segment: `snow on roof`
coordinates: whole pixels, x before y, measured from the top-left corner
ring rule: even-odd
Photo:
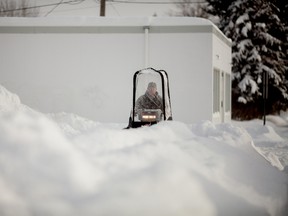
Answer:
[[[0,23],[0,33],[12,33],[8,30],[12,28],[18,28],[29,27],[35,28],[39,27],[44,28],[54,28],[62,27],[67,29],[70,28],[69,32],[71,32],[71,27],[75,29],[81,28],[82,30],[86,27],[101,28],[113,28],[118,29],[123,27],[127,29],[127,27],[131,27],[140,28],[147,27],[155,29],[161,28],[161,32],[170,33],[173,32],[185,32],[193,27],[193,32],[198,32],[213,33],[219,36],[223,40],[230,44],[231,41],[210,21],[206,19],[202,18],[194,17],[86,17],[39,17],[33,18],[29,17],[25,18],[13,17],[5,17],[1,18]]]
[[[197,26],[202,25],[209,26],[214,25],[212,22],[206,19],[194,17],[3,17],[0,22],[0,26],[62,26],[148,26],[152,25],[173,26],[175,25],[180,26]]]

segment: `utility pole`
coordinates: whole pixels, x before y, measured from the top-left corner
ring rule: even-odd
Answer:
[[[106,1],[107,0],[101,0],[100,3],[100,16],[105,16]]]
[[[266,123],[266,108],[267,104],[266,104],[268,97],[268,86],[269,82],[267,81],[269,81],[268,72],[266,71],[264,71],[263,76],[263,125],[267,124]]]

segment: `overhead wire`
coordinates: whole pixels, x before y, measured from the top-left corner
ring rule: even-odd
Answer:
[[[201,1],[193,1],[189,2],[179,1],[140,1],[124,0],[107,0],[107,2],[123,3],[134,4],[193,4],[202,3],[206,3],[206,1],[205,0]]]
[[[74,2],[69,3],[67,4],[74,5],[81,4],[83,2],[87,0],[79,0]]]
[[[109,2],[109,6],[116,12],[119,17],[120,15],[120,14],[114,5],[113,2]]]
[[[79,4],[87,0],[71,0],[67,1],[61,0],[60,4],[58,1],[58,3],[54,3],[39,5],[32,6],[19,8],[11,9],[7,9],[0,12],[11,12],[15,11],[24,10],[40,8],[47,7],[56,6],[58,7],[59,5],[66,4]]]
[[[186,2],[176,1],[141,1],[123,0],[106,0],[106,2],[114,3],[139,4],[189,4],[206,3],[206,1],[205,0],[201,1]],[[82,3],[87,0],[71,0],[67,1],[61,0],[60,2],[33,6],[18,8],[14,9],[10,9],[1,11],[2,12],[10,12],[22,10],[34,9],[39,8],[55,6],[54,7],[50,13],[54,10],[59,6],[63,4],[78,4]],[[49,14],[48,12],[47,16]]]
[[[51,13],[62,3],[63,3],[64,0],[59,0],[61,1],[57,4],[49,11],[45,14],[45,17],[49,15]]]
[[[60,9],[56,11],[52,12],[55,13],[60,13],[70,11],[74,11],[85,10],[89,9],[98,8],[100,7],[100,5],[97,5],[93,6],[87,6],[74,8],[66,9]]]
[[[57,4],[48,12],[47,12],[45,16],[47,16],[51,13],[59,6],[62,4],[64,0],[62,0]],[[69,4],[69,2],[66,4],[72,5],[76,5],[81,3],[85,1],[86,0],[77,0],[79,1],[71,2]]]

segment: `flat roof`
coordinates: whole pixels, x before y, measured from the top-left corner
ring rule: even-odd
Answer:
[[[226,37],[218,28],[217,26],[207,19],[195,17],[2,17],[0,20],[0,33],[8,33],[12,34],[21,33],[25,34],[26,33],[143,33],[143,29],[148,28],[150,33],[214,33],[223,41],[228,45],[231,46],[231,40]]]

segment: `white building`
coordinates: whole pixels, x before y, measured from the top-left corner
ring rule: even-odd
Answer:
[[[20,96],[21,102],[42,112],[69,112],[101,122],[127,122],[132,105],[132,91],[133,75],[137,70],[149,67],[166,70],[169,76],[173,119],[179,121],[190,123],[203,120],[210,120],[214,122],[222,122],[231,120],[231,41],[225,37],[219,29],[209,21],[204,19],[187,17],[147,18],[111,18],[95,17],[55,18],[44,17],[46,18],[0,18],[0,84]]]

